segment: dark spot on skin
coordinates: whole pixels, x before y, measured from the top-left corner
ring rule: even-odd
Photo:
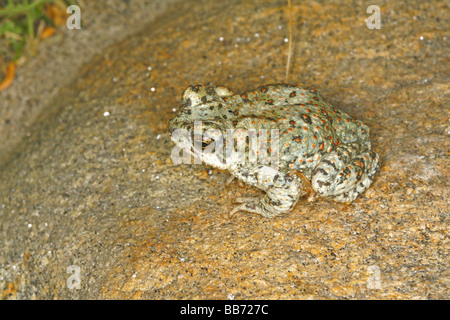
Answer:
[[[296,92],[294,91],[292,92],[291,92],[289,96],[291,97],[295,97],[296,96]]]
[[[206,96],[202,96],[201,100],[204,104],[207,100],[207,97]]]
[[[295,179],[293,177],[288,175],[288,176],[285,177],[285,181],[288,182],[288,183],[293,181]]]
[[[273,118],[269,117],[265,117],[266,120],[275,122],[277,121]]]
[[[186,101],[186,105],[191,106],[192,103],[190,98],[189,97]]]
[[[275,200],[269,199],[268,201],[269,205],[274,206],[280,206],[281,204],[280,200]]]
[[[328,186],[331,184],[328,182],[323,182],[319,180],[317,180],[317,184],[322,187],[323,186]]]
[[[322,140],[319,144],[319,148],[318,152],[322,153],[323,151],[324,153],[324,143]]]
[[[321,172],[323,175],[327,176],[328,174],[324,169],[320,168],[319,167],[316,171],[315,169],[315,173]]]
[[[345,175],[350,173],[350,169],[347,167],[345,167],[342,171],[342,172],[344,175],[345,177]]]
[[[322,160],[322,162],[327,164],[332,167],[334,167],[332,168],[336,171],[338,170],[334,164],[335,163],[333,163],[330,161],[326,159]]]
[[[303,113],[302,118],[304,121],[305,122],[309,124],[312,124],[312,120],[311,119],[308,115],[304,114]]]

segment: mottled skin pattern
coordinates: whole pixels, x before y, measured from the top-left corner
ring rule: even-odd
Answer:
[[[214,156],[203,157],[203,162],[218,168],[227,170],[235,177],[266,192],[266,196],[261,199],[254,198],[235,199],[240,203],[230,214],[240,211],[252,212],[268,217],[274,217],[291,211],[300,197],[306,194],[311,187],[316,194],[341,202],[348,203],[354,200],[371,185],[378,168],[378,156],[371,148],[369,137],[369,128],[363,123],[325,102],[319,94],[312,88],[283,84],[262,86],[254,90],[239,95],[224,87],[206,87],[201,84],[189,86],[184,92],[181,106],[175,118],[170,120],[169,127],[174,142],[189,147],[194,157],[202,150],[192,142],[197,138],[191,134],[188,138],[173,134],[175,129],[185,129],[192,132],[194,121],[202,121],[204,131],[211,128],[220,129],[223,133],[227,129],[279,129],[279,161],[276,169],[261,162],[239,164],[235,158],[224,160]],[[213,140],[203,138],[203,148]]]

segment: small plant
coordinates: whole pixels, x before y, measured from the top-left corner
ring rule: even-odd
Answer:
[[[11,68],[11,63],[15,62],[21,57],[23,49],[27,41],[32,42],[51,36],[55,32],[55,28],[65,22],[66,8],[74,1],[52,0],[0,0],[0,62],[1,70],[9,60],[9,65],[6,69],[5,79],[12,76],[7,73],[16,68]],[[0,71],[0,80],[2,79],[1,74],[4,70]]]

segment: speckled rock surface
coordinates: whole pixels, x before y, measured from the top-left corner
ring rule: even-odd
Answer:
[[[83,68],[72,86],[61,88],[61,93],[31,130],[19,153],[0,169],[0,288],[2,298],[75,299],[79,298],[166,299],[448,299],[449,127],[448,25],[444,17],[449,10],[445,2],[424,3],[420,1],[381,2],[382,26],[381,30],[369,30],[365,25],[366,5],[358,1],[340,4],[323,1],[293,2],[294,28],[294,51],[290,82],[315,87],[328,101],[366,123],[371,129],[372,146],[380,156],[382,167],[371,188],[352,204],[344,205],[323,199],[308,203],[301,201],[290,215],[274,219],[242,213],[229,220],[227,215],[236,197],[258,194],[257,190],[235,183],[225,187],[228,174],[202,165],[174,165],[170,158],[172,146],[167,129],[167,122],[179,104],[181,91],[190,83],[223,84],[237,91],[251,89],[259,85],[284,81],[288,35],[286,1],[230,1],[226,3],[188,1],[179,3],[138,34],[104,51]],[[69,289],[67,268],[74,265],[80,267],[80,289]]]

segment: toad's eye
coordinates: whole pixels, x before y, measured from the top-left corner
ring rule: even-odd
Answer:
[[[204,150],[210,145],[215,143],[216,142],[212,139],[208,137],[204,137],[201,143],[202,143],[202,150]]]
[[[199,145],[201,144],[202,150],[205,150],[210,144],[215,142],[213,139],[207,136],[199,135],[194,135],[194,144]]]

